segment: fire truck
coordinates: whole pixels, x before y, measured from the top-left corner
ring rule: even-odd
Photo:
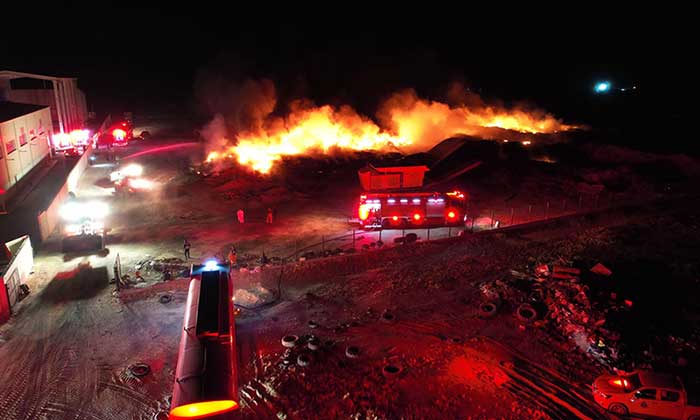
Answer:
[[[467,216],[466,209],[467,197],[465,193],[458,190],[445,192],[426,190],[423,186],[424,173],[429,169],[425,166],[377,167],[369,165],[359,171],[360,182],[366,192],[361,195],[357,208],[358,222],[363,229],[401,229],[449,226],[464,226]]]
[[[90,132],[86,129],[82,129],[78,130],[74,130],[69,133],[57,133],[53,135],[52,140],[53,148],[55,153],[63,153],[70,156],[77,156],[82,155],[89,145],[91,141]]]
[[[96,145],[109,147],[116,146],[126,146],[133,137],[133,126],[129,121],[123,120],[113,124],[100,135]]]

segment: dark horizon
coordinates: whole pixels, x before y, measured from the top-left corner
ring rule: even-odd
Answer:
[[[412,87],[424,98],[443,100],[451,82],[461,82],[488,101],[503,101],[507,106],[523,102],[536,106],[568,122],[588,124],[604,129],[634,126],[642,114],[646,124],[651,120],[659,132],[680,125],[680,109],[657,105],[674,103],[684,88],[682,67],[673,68],[683,48],[683,28],[662,37],[648,33],[644,23],[612,16],[596,20],[547,22],[547,25],[501,22],[487,29],[485,24],[461,19],[402,18],[386,19],[278,19],[234,18],[206,10],[138,10],[108,5],[97,25],[69,25],[57,32],[43,24],[30,36],[11,36],[2,49],[0,68],[77,77],[82,90],[87,94],[89,108],[99,113],[130,111],[137,113],[165,111],[205,118],[212,116],[199,101],[201,82],[219,78],[232,85],[248,80],[270,79],[276,87],[277,112],[283,113],[291,99],[307,98],[318,104],[349,105],[373,119],[379,103],[395,91]],[[597,96],[592,89],[598,80],[612,80],[614,87],[625,87],[629,90]],[[51,17],[51,21],[69,16],[90,22],[90,15],[77,7]],[[54,43],[67,48],[36,50],[34,41],[43,35],[50,36]],[[4,29],[11,33],[20,33],[10,26]]]

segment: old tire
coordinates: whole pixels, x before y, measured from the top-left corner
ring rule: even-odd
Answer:
[[[479,316],[482,318],[491,318],[493,317],[497,314],[498,308],[495,302],[485,302],[480,304],[479,309]]]
[[[359,357],[360,351],[359,347],[350,345],[352,346],[347,347],[345,352],[346,356],[346,357],[354,359]]]
[[[128,369],[131,374],[136,377],[142,377],[146,375],[151,372],[150,366],[144,363],[136,363],[132,365],[128,367]]]
[[[300,354],[297,358],[297,363],[298,365],[303,367],[308,366],[311,362],[311,358],[309,355],[305,354]]]
[[[319,349],[321,345],[321,343],[320,339],[316,337],[313,337],[308,340],[307,345],[308,349],[315,351]]]
[[[401,366],[399,366],[391,364],[386,364],[382,369],[382,373],[385,378],[389,379],[393,379],[399,376],[402,371],[402,370]]]
[[[537,317],[537,311],[530,304],[524,303],[517,308],[515,315],[518,320],[522,322],[527,323],[534,321]]]
[[[629,414],[629,410],[628,409],[624,404],[618,403],[613,403],[608,407],[608,411],[614,414],[619,415],[625,416]]]
[[[297,342],[299,339],[299,337],[295,335],[288,335],[283,337],[281,341],[283,346],[286,348],[292,348],[296,346]]]

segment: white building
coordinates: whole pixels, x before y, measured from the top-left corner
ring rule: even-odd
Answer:
[[[47,106],[26,104],[10,102],[0,102],[0,189],[6,191],[16,183],[33,168],[49,155],[51,137],[53,133],[50,108]]]
[[[69,77],[59,77],[4,70],[0,70],[0,101],[7,101],[48,106],[50,107],[54,131],[67,133],[77,129],[82,129],[87,119],[87,111],[85,95],[77,86],[77,79]],[[27,89],[19,89],[13,86],[13,81],[21,81],[22,79],[33,80],[40,83],[39,88]]]

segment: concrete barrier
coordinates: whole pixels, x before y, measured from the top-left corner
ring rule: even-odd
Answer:
[[[77,190],[78,183],[80,178],[88,166],[90,157],[93,151],[92,146],[88,146],[86,150],[75,165],[69,174],[65,182],[47,208],[39,213],[37,217],[41,241],[46,240],[55,229],[59,221],[59,210],[61,205],[68,198],[69,192],[73,192]]]

